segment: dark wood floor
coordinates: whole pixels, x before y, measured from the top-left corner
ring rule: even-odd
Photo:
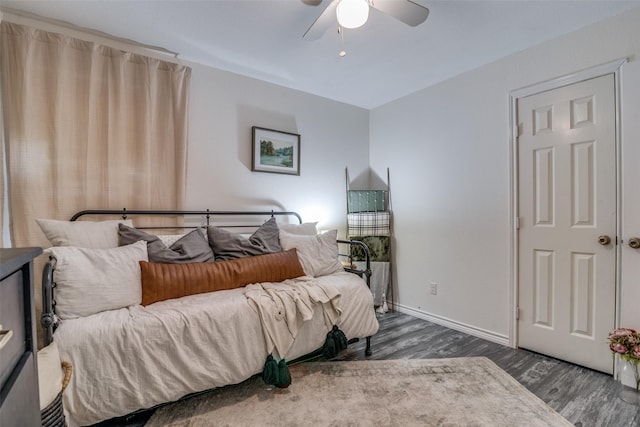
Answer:
[[[352,345],[339,356],[339,360],[443,358],[458,357],[484,356],[489,358],[577,427],[640,427],[640,406],[627,403],[619,398],[621,385],[608,375],[525,350],[513,349],[407,315],[396,312],[390,312],[379,316],[380,330],[372,339],[373,354],[368,359],[364,354],[364,340]],[[120,426],[142,426],[152,413],[148,411],[125,419],[111,421],[101,425]]]
[[[380,330],[373,338],[373,355],[368,359],[393,359],[438,358],[484,356],[490,359],[577,427],[640,427],[640,406],[627,403],[620,398],[620,384],[608,375],[525,350],[510,348],[437,325],[427,321],[396,312],[390,312],[379,316]],[[364,360],[364,342],[349,347],[339,358],[346,360]]]

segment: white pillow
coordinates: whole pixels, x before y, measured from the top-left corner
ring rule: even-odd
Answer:
[[[114,248],[118,246],[118,224],[121,223],[133,227],[132,220],[110,220],[94,222],[90,221],[67,221],[44,219],[36,219],[36,221],[48,239],[52,246],[70,246],[86,248]]]
[[[298,256],[306,275],[315,277],[327,275],[340,271],[343,271],[343,267],[338,258],[337,230],[331,230],[318,235],[296,235],[280,230],[279,236],[281,245],[284,252],[296,247]]]
[[[44,252],[55,257],[57,261],[54,273],[54,280],[57,286],[55,292],[56,312],[60,318],[65,319],[82,317],[108,310],[121,308],[141,303],[141,276],[139,260],[148,261],[146,241],[139,241],[133,244],[120,247],[105,249],[95,249],[71,247],[51,247]]]
[[[300,235],[317,235],[317,226],[318,222],[308,222],[310,223],[294,224],[278,224],[279,229],[291,234]]]

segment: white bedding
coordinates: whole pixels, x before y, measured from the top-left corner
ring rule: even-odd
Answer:
[[[240,382],[262,371],[267,354],[262,327],[256,311],[252,309],[241,288],[159,302],[145,307],[138,305],[123,309],[109,311],[82,318],[63,321],[53,337],[60,349],[61,359],[73,363],[73,373],[70,384],[63,394],[65,409],[73,422],[86,425],[179,399],[187,394]],[[372,336],[378,329],[371,292],[360,278],[350,273],[339,272],[331,275],[317,278],[320,282],[334,285],[340,293],[340,317],[337,324],[349,338]],[[312,319],[303,324],[296,339],[284,358],[289,361],[322,347],[328,330],[321,307],[317,306]]]

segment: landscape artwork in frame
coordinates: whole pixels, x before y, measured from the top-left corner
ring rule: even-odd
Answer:
[[[252,129],[252,171],[300,175],[300,135],[298,134],[267,129],[254,126]]]

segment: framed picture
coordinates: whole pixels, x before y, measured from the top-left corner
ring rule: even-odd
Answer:
[[[300,175],[300,135],[298,134],[267,129],[254,126],[252,129],[252,171],[298,175]]]

